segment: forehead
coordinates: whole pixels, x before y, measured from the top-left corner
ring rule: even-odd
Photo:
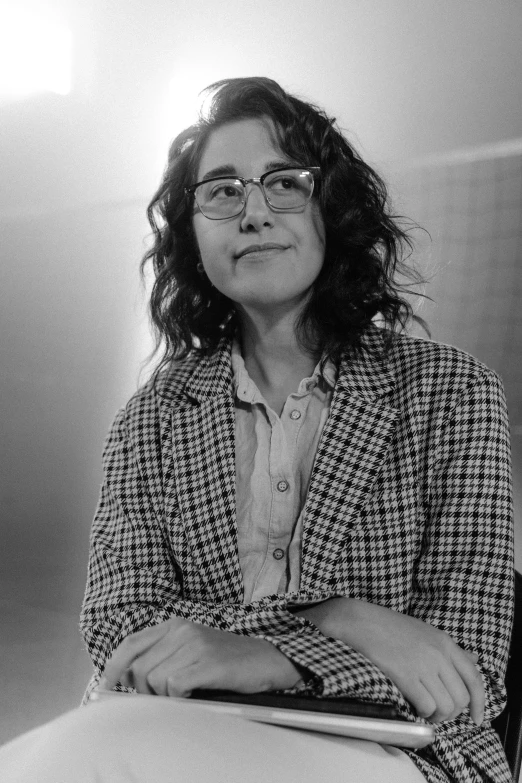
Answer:
[[[272,168],[274,164],[279,162],[284,165],[290,159],[283,153],[278,144],[273,123],[269,118],[248,118],[220,126],[211,132],[205,146],[199,163],[197,175],[198,180],[214,175],[213,170],[228,167],[231,173],[246,177],[251,176],[258,176],[268,168]]]

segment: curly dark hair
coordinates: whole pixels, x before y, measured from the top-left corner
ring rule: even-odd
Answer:
[[[319,351],[336,362],[347,349],[364,349],[364,335],[376,315],[383,321],[386,349],[412,318],[428,331],[423,319],[415,315],[404,295],[414,283],[423,282],[417,271],[405,263],[405,250],[410,255],[413,246],[403,218],[391,214],[386,186],[377,173],[363,161],[337,127],[336,121],[319,108],[287,93],[273,80],[260,77],[225,79],[210,85],[206,91],[213,96],[206,114],[172,141],[162,181],[146,210],[153,234],[153,244],[142,260],[141,273],[152,259],[155,278],[150,300],[150,313],[156,336],[156,352],[165,344],[160,368],[173,359],[184,357],[194,350],[207,355],[214,351],[223,334],[236,328],[236,312],[234,302],[212,286],[208,278],[196,270],[200,258],[192,223],[193,204],[184,189],[196,181],[198,166],[207,140],[214,129],[228,123],[248,118],[262,118],[272,120],[281,151],[300,166],[320,166],[321,176],[313,198],[317,198],[325,225],[325,260],[297,325],[297,333],[301,344],[311,351]],[[405,282],[399,284],[396,277],[403,274]]]

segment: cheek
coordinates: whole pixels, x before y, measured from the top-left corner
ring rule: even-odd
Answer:
[[[216,276],[219,280],[220,275],[220,271],[224,265],[223,260],[226,254],[226,243],[220,235],[219,228],[213,225],[205,218],[206,224],[200,225],[194,219],[194,234],[201,261],[207,275],[213,284],[217,284]]]
[[[326,243],[326,235],[324,221],[318,205],[314,205],[311,215],[311,229],[314,235],[317,248],[324,254]]]
[[[193,224],[194,233],[196,244],[206,275],[212,284],[224,294],[228,296],[227,286],[227,282],[229,275],[229,270],[226,263],[228,256],[228,244],[226,238],[222,236],[218,226],[217,226],[207,219],[203,218],[204,223],[196,219],[200,216],[195,216]]]
[[[320,214],[312,214],[308,236],[307,244],[310,252],[310,267],[314,268],[309,271],[315,271],[316,275],[318,274],[323,265],[326,245],[324,224]]]
[[[209,226],[202,223],[201,219],[198,219],[199,216],[195,216],[193,222],[193,231],[197,248],[203,262],[208,255],[212,245]]]

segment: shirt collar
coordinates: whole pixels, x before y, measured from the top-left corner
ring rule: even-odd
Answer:
[[[241,352],[239,341],[236,336],[232,342],[231,358],[231,362],[233,377],[233,385],[236,396],[245,402],[252,403],[262,401],[260,393],[247,371]]]
[[[231,354],[231,361],[233,376],[233,382],[235,394],[241,399],[246,402],[253,403],[262,400],[259,390],[250,377],[246,368],[241,352],[239,340],[236,335],[233,340]],[[311,376],[302,379],[297,390],[297,394],[305,394],[312,390],[317,383],[323,383],[334,390],[337,379],[338,371],[336,366],[329,358],[326,362],[322,374],[321,371],[321,359],[317,364]]]

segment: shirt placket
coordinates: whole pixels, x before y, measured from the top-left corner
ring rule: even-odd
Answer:
[[[274,593],[284,591],[290,578],[289,550],[293,529],[292,521],[297,518],[299,511],[298,507],[299,497],[296,481],[295,459],[297,439],[304,420],[309,399],[309,393],[290,395],[285,404],[280,418],[266,405],[266,410],[271,426],[271,432],[269,454],[269,468],[271,487],[271,511],[269,521],[267,540],[267,550],[264,562],[255,582],[253,598],[255,601],[257,585],[272,584]]]

